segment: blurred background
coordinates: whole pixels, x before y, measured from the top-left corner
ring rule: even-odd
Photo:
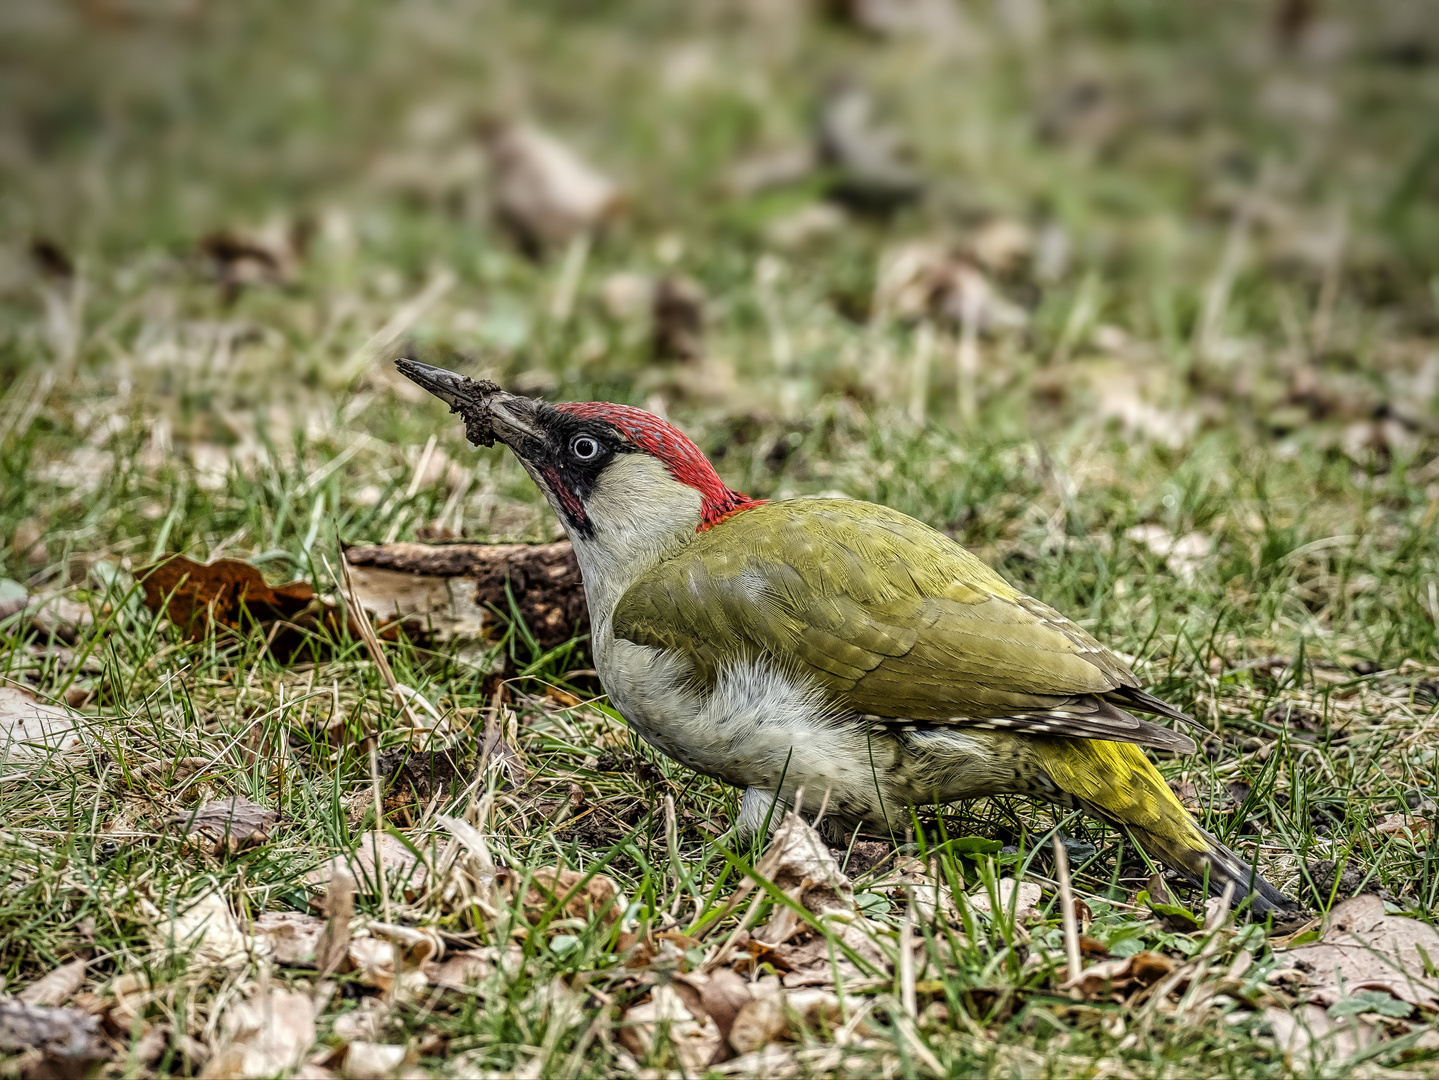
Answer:
[[[318,556],[344,540],[550,538],[557,525],[504,450],[470,449],[456,420],[391,370],[403,353],[552,399],[609,398],[665,413],[694,436],[732,486],[769,498],[830,491],[885,502],[950,532],[1032,591],[1139,653],[1158,631],[1260,651],[1307,634],[1350,664],[1436,658],[1439,561],[1439,18],[1414,0],[1255,0],[1186,5],[1136,0],[526,0],[218,4],[197,0],[12,0],[0,7],[0,575],[21,592],[83,582],[97,563],[131,568],[165,552],[248,557],[274,578],[326,576]]]

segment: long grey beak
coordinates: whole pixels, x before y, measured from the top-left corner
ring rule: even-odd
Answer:
[[[452,412],[461,414],[465,422],[467,439],[474,445],[492,446],[497,439],[513,447],[518,439],[543,439],[543,434],[534,421],[540,403],[528,398],[510,394],[490,380],[475,381],[467,376],[405,358],[395,360],[397,369],[405,376],[449,405]]]

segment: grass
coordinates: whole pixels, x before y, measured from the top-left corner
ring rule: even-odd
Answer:
[[[1311,864],[1352,858],[1398,909],[1430,922],[1439,912],[1439,873],[1426,838],[1378,828],[1399,811],[1433,821],[1439,666],[1439,182],[1431,121],[1439,96],[1439,43],[1408,4],[1325,4],[1292,43],[1256,5],[969,4],[957,38],[876,41],[791,4],[614,2],[600,4],[6,5],[0,25],[0,575],[39,595],[62,594],[94,615],[72,642],[49,639],[17,616],[0,623],[0,679],[52,699],[88,689],[85,750],[0,779],[0,979],[16,990],[74,954],[92,956],[86,989],[113,1006],[118,976],[143,971],[152,990],[132,1019],[108,1023],[122,1046],[161,1030],[161,1057],[105,1066],[113,1075],[197,1072],[184,1039],[213,1040],[227,1001],[259,978],[254,967],[213,967],[153,943],[153,916],[218,888],[241,917],[307,907],[306,872],[375,825],[366,734],[386,755],[407,745],[398,710],[362,642],[342,637],[281,665],[256,630],[193,642],[143,610],[132,572],[163,552],[249,558],[271,578],[331,586],[337,543],[411,538],[426,525],[477,538],[547,540],[557,526],[507,452],[470,449],[454,419],[388,370],[399,351],[554,397],[649,403],[684,424],[732,486],[766,498],[832,491],[888,504],[952,533],[1015,582],[1131,657],[1153,690],[1213,727],[1203,755],[1159,763],[1208,827],[1309,908],[1337,899]],[[432,806],[391,791],[387,823],[426,844],[440,814],[477,814],[499,862],[609,874],[629,897],[625,927],[594,919],[517,937],[526,963],[468,993],[396,999],[381,1041],[404,1043],[425,1074],[595,1075],[679,1068],[665,1044],[639,1062],[616,1034],[650,983],[620,963],[622,932],[697,931],[762,853],[720,849],[738,797],[639,744],[586,680],[582,648],[540,657],[517,634],[491,648],[516,655],[502,716],[492,664],[404,640],[386,649],[396,677],[466,729],[456,751],[470,768],[487,722],[507,722],[530,779],[458,779]],[[1215,936],[1205,978],[1241,972],[1207,1003],[1075,1002],[1056,991],[1063,942],[1050,892],[1039,923],[979,915],[919,925],[918,1018],[906,1021],[900,975],[885,968],[854,994],[872,1027],[846,1043],[821,1027],[734,1067],[781,1075],[1143,1075],[1284,1075],[1293,1069],[1255,1008],[1279,963],[1260,924]],[[843,71],[872,86],[930,179],[927,201],[885,223],[858,218],[799,244],[777,242],[775,226],[815,200],[814,183],[748,197],[723,196],[723,174],[742,155],[804,139],[821,88]],[[991,800],[924,819],[914,843],[937,846],[935,874],[970,892],[1002,876],[1051,875],[1045,837],[1061,827],[1100,942],[1119,957],[1148,947],[1187,957],[1206,945],[1128,905],[1150,871],[1115,833],[1020,800]],[[563,258],[527,259],[489,219],[472,127],[483,113],[533,114],[627,186],[630,209],[589,251],[570,314],[553,315]],[[966,244],[995,221],[1023,225],[1044,255],[989,274],[1029,321],[981,339],[977,390],[961,404],[953,331],[887,315],[872,302],[885,260],[906,243]],[[653,362],[646,323],[609,310],[604,285],[617,273],[689,275],[709,296],[705,361]],[[272,223],[310,236],[291,273],[228,291],[201,250],[206,234]],[[170,816],[232,794],[281,812],[269,843],[222,860],[180,846]],[[1423,1014],[1332,1071],[1432,1071]],[[398,912],[463,944],[498,932],[472,912],[363,894],[360,916]],[[856,877],[861,911],[897,932],[905,904],[882,870]],[[375,992],[348,974],[320,1013],[321,1040]],[[661,955],[660,973],[696,963],[683,947]],[[1194,533],[1203,541],[1188,560],[1164,545]],[[922,376],[921,337],[939,342]],[[739,923],[725,913],[706,949]]]

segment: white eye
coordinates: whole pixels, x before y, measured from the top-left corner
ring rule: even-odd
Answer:
[[[587,435],[576,435],[570,443],[570,451],[573,457],[581,461],[589,461],[595,459],[600,454],[600,445],[596,439]]]

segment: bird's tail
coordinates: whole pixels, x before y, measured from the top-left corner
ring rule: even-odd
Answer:
[[[1255,915],[1294,909],[1295,903],[1264,879],[1255,868],[1200,827],[1167,786],[1159,772],[1136,745],[1095,740],[1046,738],[1041,760],[1053,784],[1089,812],[1128,829],[1151,857],[1175,870],[1195,884],[1206,885],[1211,894],[1220,895],[1231,882],[1235,906],[1248,896]]]

